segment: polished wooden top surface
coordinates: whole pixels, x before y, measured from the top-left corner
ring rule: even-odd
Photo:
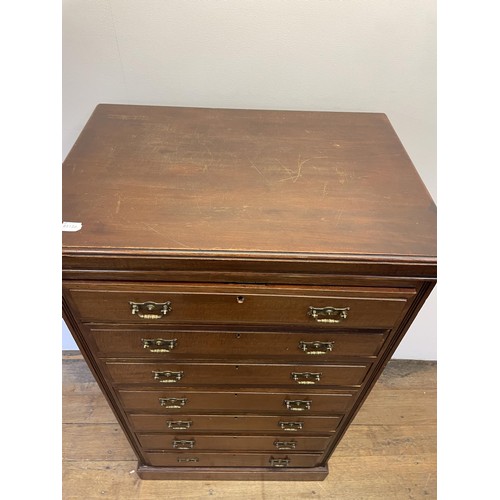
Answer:
[[[191,256],[222,255],[249,258],[280,256],[303,258],[312,255],[335,259],[379,256],[386,260],[404,257],[408,260],[434,261],[436,254],[436,208],[385,114],[207,109],[99,104],[63,164],[63,221],[82,222],[82,230],[75,232],[63,232],[63,251],[66,255],[119,253]]]

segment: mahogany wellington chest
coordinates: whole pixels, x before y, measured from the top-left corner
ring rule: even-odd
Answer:
[[[436,208],[385,114],[211,109],[125,105],[98,105],[63,164],[63,313],[67,324],[138,458],[138,475],[144,479],[324,480],[330,457],[436,282]]]

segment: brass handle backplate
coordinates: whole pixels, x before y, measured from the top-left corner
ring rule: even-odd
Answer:
[[[333,341],[328,342],[312,341],[300,341],[298,346],[301,350],[307,354],[312,355],[322,355],[332,351],[334,343]]]
[[[311,408],[311,401],[307,400],[284,400],[285,405],[288,410],[297,411],[303,411],[310,410]]]
[[[168,301],[163,303],[158,303],[150,301],[141,303],[129,302],[131,307],[131,311],[132,315],[136,315],[143,319],[160,319],[172,310],[171,303],[172,302]]]
[[[184,450],[189,449],[193,449],[195,445],[195,440],[173,440],[172,443],[173,448],[176,449]]]
[[[292,450],[296,449],[297,442],[295,441],[278,441],[278,440],[273,443],[275,447],[279,450]]]
[[[175,348],[177,344],[177,339],[164,339],[158,338],[156,339],[141,339],[142,344],[144,349],[149,349],[149,352],[154,353],[160,353],[169,352]]]
[[[314,307],[310,306],[309,308],[308,315],[312,317],[316,322],[325,323],[339,323],[347,318],[347,313],[350,308],[348,307],[342,308],[338,308],[329,306],[321,308]],[[325,316],[327,317],[320,317]]]
[[[154,380],[158,381],[162,383],[175,383],[181,380],[183,376],[184,372],[182,371],[175,372],[173,371],[152,371]]]
[[[286,467],[289,465],[290,461],[288,458],[282,459],[274,459],[272,456],[269,461],[270,465],[273,467]]]
[[[159,402],[162,407],[167,408],[180,408],[184,406],[187,402],[187,398],[159,398]]]
[[[199,458],[193,457],[185,458],[179,457],[178,459],[177,457],[177,462],[199,462]]]
[[[178,430],[185,430],[189,429],[192,425],[192,421],[167,421],[167,426],[169,429]]]
[[[292,380],[296,381],[299,384],[315,384],[320,381],[322,373],[300,372],[292,372],[291,375]]]
[[[281,430],[288,431],[295,431],[302,430],[305,423],[301,422],[289,422],[281,421],[277,424],[280,426]]]

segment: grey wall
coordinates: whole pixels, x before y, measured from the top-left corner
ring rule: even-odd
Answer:
[[[210,107],[383,112],[387,114],[432,196],[436,201],[436,0],[227,0],[63,0],[63,159],[68,152],[96,104],[100,102]],[[415,359],[436,359],[436,297],[434,292],[393,357]],[[77,348],[63,323],[63,349]]]

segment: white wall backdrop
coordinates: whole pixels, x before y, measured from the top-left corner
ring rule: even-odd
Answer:
[[[383,112],[387,114],[432,196],[436,201],[436,0],[221,0],[63,0],[63,120],[62,157],[66,156],[97,103],[155,104],[160,105],[241,108]],[[435,290],[393,357],[410,359],[436,359],[436,294]],[[63,322],[63,349],[77,349]]]

